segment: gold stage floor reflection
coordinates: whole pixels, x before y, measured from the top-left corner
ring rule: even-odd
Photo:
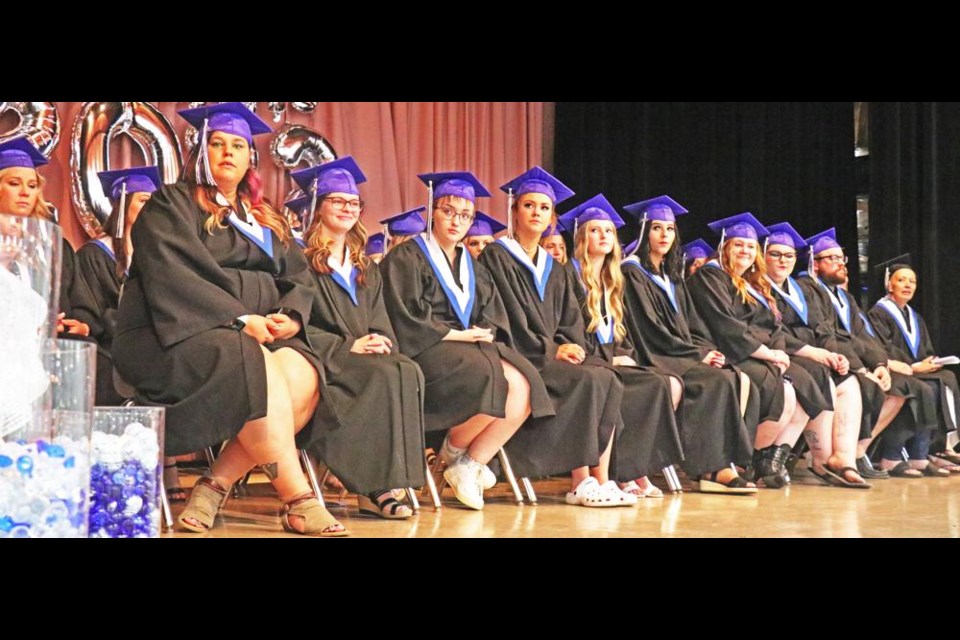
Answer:
[[[702,494],[690,490],[660,499],[641,499],[638,506],[603,509],[567,506],[562,499],[570,481],[560,478],[542,480],[535,483],[540,504],[516,506],[505,482],[488,493],[484,511],[474,511],[460,507],[448,488],[444,493],[442,510],[434,511],[427,498],[421,498],[421,511],[410,520],[397,522],[358,516],[353,495],[340,504],[334,494],[325,494],[328,507],[355,537],[533,538],[734,537],[817,537],[821,538],[960,537],[960,477],[876,480],[868,491],[826,487],[801,468],[797,470],[793,485],[781,490],[762,490],[756,498]],[[300,537],[282,532],[279,520],[279,502],[269,485],[255,476],[244,497],[230,499],[212,531],[205,534],[165,533],[161,537],[191,538]],[[192,484],[196,476],[185,475],[184,484]],[[183,502],[172,505],[175,516],[182,508]]]

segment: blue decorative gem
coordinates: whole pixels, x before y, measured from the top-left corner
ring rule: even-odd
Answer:
[[[0,469],[12,466],[13,462],[11,458],[5,455],[0,455]]]
[[[13,527],[15,523],[9,516],[5,516],[0,519],[0,531],[9,532]]]
[[[45,451],[48,456],[54,458],[61,458],[65,457],[65,451],[63,447],[59,445],[51,444],[39,449],[41,451]]]
[[[21,456],[17,459],[17,469],[22,473],[20,474],[28,475],[31,473],[34,465],[31,457],[25,455]]]

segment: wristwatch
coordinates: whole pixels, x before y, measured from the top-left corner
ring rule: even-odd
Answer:
[[[235,319],[226,326],[229,328],[234,329],[238,331],[243,331],[246,325],[246,316],[242,316]]]

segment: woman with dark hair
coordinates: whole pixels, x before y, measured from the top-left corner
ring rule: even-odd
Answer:
[[[480,182],[469,172],[449,172],[421,175],[420,179],[428,186],[427,231],[391,248],[380,266],[384,278],[383,293],[387,310],[398,338],[400,351],[421,366],[425,382],[423,399],[426,431],[448,431],[438,454],[446,468],[442,474],[461,503],[478,511],[484,507],[483,492],[497,483],[487,464],[521,428],[528,416],[540,417],[553,415],[553,409],[542,380],[530,362],[510,347],[509,323],[491,274],[466,251],[461,241],[474,220],[476,198],[490,195]]]
[[[623,261],[625,324],[641,362],[683,379],[684,392],[679,423],[685,458],[682,466],[688,475],[699,480],[699,490],[710,493],[757,494],[756,486],[740,477],[731,462],[745,466],[750,462],[757,427],[759,395],[747,377],[736,370],[710,340],[708,331],[701,321],[682,277],[683,265],[676,217],[688,212],[668,195],[625,206],[626,211],[642,220],[635,252]]]
[[[107,171],[98,173],[105,194],[110,198],[112,209],[100,235],[84,244],[77,253],[76,259],[78,270],[90,295],[75,301],[74,308],[75,315],[90,327],[90,334],[98,343],[96,404],[100,406],[119,406],[124,400],[114,388],[113,365],[110,353],[115,330],[116,315],[122,283],[128,271],[133,252],[130,230],[141,210],[151,196],[163,183],[155,165],[121,170]]]
[[[423,376],[415,363],[398,352],[395,335],[384,305],[382,283],[378,267],[366,256],[367,232],[360,218],[364,205],[357,185],[367,179],[350,156],[293,173],[291,177],[310,195],[312,211],[306,218],[309,225],[304,231],[305,253],[312,271],[313,302],[307,334],[310,344],[324,364],[320,384],[320,402],[310,436],[318,455],[348,489],[357,493],[360,513],[390,519],[411,518],[413,511],[394,498],[390,488],[424,485],[423,430],[420,397],[424,387]]]
[[[804,429],[813,429],[821,440],[830,438],[833,406],[822,390],[822,380],[815,380],[806,368],[788,354],[794,344],[782,328],[778,309],[765,276],[766,265],[757,238],[768,231],[751,213],[744,213],[711,223],[711,229],[722,234],[718,258],[710,260],[688,280],[688,287],[698,313],[708,328],[721,353],[748,376],[759,392],[760,408],[752,464],[753,476],[762,479],[768,488],[780,488],[790,481],[784,463]]]
[[[604,196],[598,195],[563,215],[561,219],[568,228],[574,228],[574,255],[579,264],[582,287],[577,289],[586,328],[586,339],[591,355],[597,356],[613,366],[625,389],[620,409],[623,426],[614,443],[617,464],[614,475],[619,480],[621,489],[640,498],[662,498],[663,492],[649,481],[648,475],[682,461],[685,457],[675,415],[683,394],[683,385],[679,377],[637,363],[638,356],[627,334],[624,299],[625,278],[620,266],[622,256],[615,229],[625,224]],[[667,405],[660,400],[665,387],[669,390],[671,404]]]
[[[912,437],[905,440],[888,435],[881,440],[881,467],[895,477],[917,477],[921,475],[941,477],[960,472],[960,458],[948,443],[956,438],[957,429],[956,404],[959,391],[955,374],[943,368],[923,317],[909,304],[916,294],[918,284],[916,272],[912,268],[908,254],[874,267],[883,275],[884,296],[868,312],[869,320],[891,357],[889,364],[891,370],[902,375],[919,378],[933,389],[937,398],[937,425],[935,429],[921,429]],[[908,452],[909,462],[903,462],[901,455],[903,447]]]
[[[302,473],[295,441],[296,433],[311,422],[319,400],[318,381],[322,365],[307,344],[304,329],[310,318],[312,291],[298,279],[306,278],[307,262],[293,241],[287,219],[262,196],[260,179],[252,165],[253,135],[269,132],[270,127],[241,103],[223,103],[180,112],[201,134],[178,183],[159,188],[144,208],[131,234],[136,250],[120,303],[113,347],[114,364],[142,404],[167,406],[166,454],[177,455],[228,441],[208,473],[198,481],[178,522],[188,531],[203,532],[211,527],[231,485],[258,464],[268,477],[284,502],[281,521],[285,530],[306,535],[341,536],[347,532],[315,497]]]
[[[623,492],[610,476],[614,436],[622,422],[619,411],[624,388],[612,367],[602,359],[588,356],[584,323],[578,300],[579,278],[571,266],[557,263],[538,243],[554,215],[556,204],[574,195],[568,187],[540,167],[534,167],[500,187],[511,198],[507,234],[485,249],[480,261],[490,272],[506,308],[512,345],[538,369],[556,409],[556,417],[530,421],[506,447],[515,471],[522,476],[538,477],[558,473],[571,472],[571,490],[565,497],[567,504],[595,507],[629,506],[637,503],[637,497]],[[672,415],[668,385],[664,381],[660,392],[649,401]]]

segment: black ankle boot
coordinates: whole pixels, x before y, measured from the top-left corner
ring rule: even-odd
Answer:
[[[776,489],[782,488],[786,483],[784,476],[783,460],[780,453],[780,448],[775,445],[770,446],[755,452],[760,454],[760,459],[755,465],[755,474],[757,481],[762,480],[764,484],[767,488]]]
[[[781,475],[785,484],[791,484],[791,474],[799,457],[793,453],[792,447],[788,444],[781,444],[775,452],[774,460],[775,464],[779,464]]]

